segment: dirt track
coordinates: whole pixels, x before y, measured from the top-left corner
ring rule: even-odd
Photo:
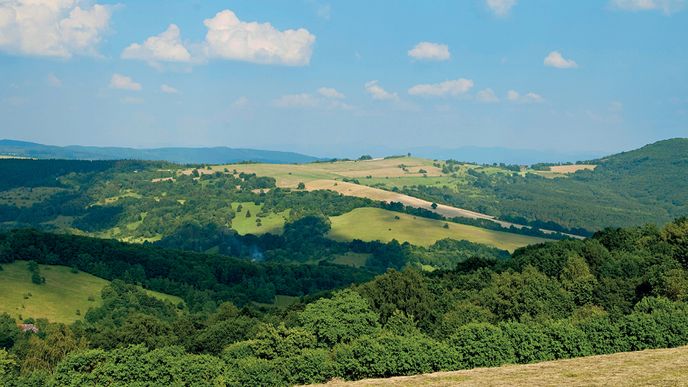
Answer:
[[[460,208],[439,204],[433,210],[431,202],[404,194],[384,190],[352,183],[332,180],[314,180],[305,184],[307,190],[331,190],[345,195],[366,198],[377,201],[394,202],[400,202],[407,206],[426,209],[435,212],[448,218],[459,217],[474,219],[483,219],[492,221],[506,228],[513,226],[517,228],[522,228],[527,226],[499,220],[492,216],[485,214]],[[546,233],[554,233],[554,231],[548,230],[541,230]],[[566,234],[575,238],[582,238],[578,236]]]

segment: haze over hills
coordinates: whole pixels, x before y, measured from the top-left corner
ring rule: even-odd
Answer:
[[[176,147],[141,149],[121,147],[71,146],[54,146],[22,141],[4,139],[0,141],[0,155],[5,155],[43,159],[94,160],[116,160],[120,159],[145,160],[156,160],[187,164],[210,164],[233,163],[247,161],[270,163],[304,163],[318,160],[318,158],[293,152],[274,151],[253,149],[221,147],[202,147],[198,148]]]

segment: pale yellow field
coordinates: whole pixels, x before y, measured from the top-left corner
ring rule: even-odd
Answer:
[[[591,164],[580,164],[578,165],[569,165],[551,166],[550,169],[552,172],[565,174],[574,173],[580,170],[593,170],[598,166]]]
[[[376,386],[396,386],[400,387],[431,386],[441,387],[456,386],[521,386],[528,387],[551,386],[688,386],[688,346],[679,348],[651,350],[596,356],[523,365],[512,365],[493,368],[482,368],[462,371],[444,372],[414,376],[396,377],[385,379],[370,379],[353,382],[335,380],[321,386],[337,387]]]
[[[429,246],[439,240],[449,238],[457,240],[465,240],[476,243],[480,243],[511,251],[523,246],[549,241],[545,239],[510,233],[490,230],[478,227],[424,218],[377,208],[358,208],[340,216],[330,217],[332,228],[328,236],[334,240],[347,241],[358,239],[365,241],[371,241],[378,240],[382,242],[387,242],[395,239],[400,242],[407,241],[416,245]]]
[[[288,164],[234,164],[211,166],[212,170],[199,169],[199,173],[212,173],[226,170],[248,173],[254,173],[260,176],[270,176],[276,178],[278,187],[296,187],[300,182],[307,183],[314,180],[324,179],[363,178],[367,176],[376,177],[391,177],[412,176],[419,177],[424,175],[431,176],[442,176],[441,170],[433,165],[432,160],[410,157],[402,157],[398,158],[355,161],[341,161],[326,163]],[[191,169],[180,172],[189,175]],[[426,173],[420,173],[421,168]],[[406,170],[402,169],[401,164]]]

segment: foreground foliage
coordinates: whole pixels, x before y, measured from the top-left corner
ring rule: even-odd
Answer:
[[[566,240],[517,250],[510,259],[472,257],[451,270],[426,273],[412,269],[392,270],[367,282],[341,290],[323,298],[308,298],[286,310],[264,310],[247,303],[240,309],[229,303],[190,310],[149,297],[138,287],[116,280],[102,292],[103,306],[87,311],[84,320],[68,326],[38,320],[39,333],[20,333],[14,320],[7,315],[0,318],[0,377],[9,385],[59,385],[157,383],[199,385],[285,385],[324,382],[335,377],[351,380],[543,361],[609,353],[688,345],[688,261],[687,257],[688,219],[679,219],[661,229],[652,226],[606,230],[585,241]],[[5,250],[4,258],[11,257],[17,250]]]

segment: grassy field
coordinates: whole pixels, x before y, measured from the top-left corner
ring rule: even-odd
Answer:
[[[39,265],[41,274],[46,280],[45,284],[37,285],[31,282],[31,275],[27,268],[27,261],[18,261],[10,264],[2,264],[3,269],[0,273],[0,313],[4,312],[9,313],[14,319],[39,318],[45,318],[53,322],[70,323],[82,318],[88,309],[99,306],[102,302],[100,292],[109,282],[101,278],[82,272],[72,273],[70,268],[64,266],[46,265]],[[180,298],[169,295],[146,290],[149,295],[175,303],[181,302]],[[78,309],[81,315],[76,315]]]
[[[258,205],[252,202],[243,202],[241,203],[232,203],[231,205],[233,210],[236,212],[240,204],[242,207],[242,211],[236,213],[236,217],[232,221],[232,228],[242,235],[249,234],[259,235],[264,233],[281,234],[283,227],[288,215],[288,211],[284,211],[279,213],[269,213],[264,216],[258,217],[262,210],[262,204]],[[251,213],[251,217],[246,217],[247,210]],[[257,219],[261,221],[260,226],[258,226]]]
[[[433,160],[411,157],[398,157],[400,158],[381,159],[358,161],[341,161],[325,163],[291,164],[236,164],[212,166],[210,171],[205,169],[204,173],[222,172],[226,169],[231,172],[255,173],[260,176],[273,176],[277,181],[277,185],[281,187],[295,187],[301,182],[306,183],[315,180],[325,179],[340,180],[347,178],[363,179],[368,176],[372,178],[399,177],[405,176],[409,177],[436,176],[442,176],[441,170],[433,165]],[[187,169],[181,173],[191,173]]]
[[[19,187],[9,190],[0,192],[0,204],[9,205],[25,208],[46,200],[57,193],[65,191],[63,188],[51,187],[35,187],[31,188],[25,187]]]
[[[516,365],[493,368],[483,368],[463,371],[445,372],[414,376],[363,380],[355,382],[348,382],[336,380],[329,382],[326,386],[335,387],[354,386],[397,386],[401,387],[430,386],[525,386],[529,387],[548,386],[688,386],[688,347],[673,348],[597,356],[524,365]]]
[[[432,244],[438,240],[448,238],[486,244],[510,251],[522,246],[546,241],[545,239],[490,230],[472,226],[418,217],[376,208],[359,208],[340,216],[331,217],[332,229],[328,236],[336,240],[346,241],[354,239],[360,239],[365,241],[378,240],[385,242],[395,239],[401,242],[407,241],[413,244],[427,246]]]
[[[364,267],[367,260],[371,255],[370,254],[360,253],[347,252],[347,253],[338,255],[333,258],[332,263],[356,267]]]
[[[280,309],[285,309],[299,301],[299,297],[294,296],[280,295],[276,295],[272,303],[262,303],[254,302],[255,305],[266,307],[276,307]]]

